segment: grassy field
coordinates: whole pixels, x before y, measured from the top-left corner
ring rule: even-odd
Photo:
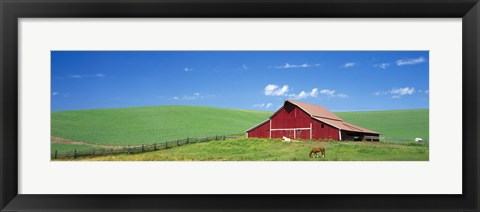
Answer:
[[[220,141],[213,141],[188,145],[183,146],[160,151],[129,155],[127,154],[85,158],[82,160],[103,161],[206,161],[313,161],[311,160],[320,161],[429,161],[429,150],[427,144],[412,143],[396,144],[377,142],[347,142],[325,141],[309,141],[293,143],[294,142],[283,142],[277,139],[272,140],[266,139],[248,139],[243,138],[239,139]],[[309,158],[308,153],[314,147],[324,147],[326,150],[326,158]]]
[[[429,109],[418,109],[416,110],[400,110],[353,112],[340,112],[334,113],[346,121],[381,133],[381,136],[392,137],[399,137],[414,138],[419,137],[425,139],[429,139]]]
[[[135,145],[159,143],[165,141],[171,141],[179,138],[237,134],[243,134],[245,130],[266,119],[272,113],[261,111],[252,111],[206,107],[192,106],[160,106],[158,107],[145,107],[114,109],[104,109],[75,111],[53,112],[51,124],[51,135],[55,136],[88,143],[107,145]]]
[[[72,152],[75,150],[80,151],[89,151],[93,149],[93,148],[100,149],[102,148],[98,147],[94,147],[87,145],[68,144],[62,144],[52,143],[51,145],[51,149],[52,155],[56,149],[59,153]]]
[[[145,107],[114,109],[103,109],[74,111],[52,112],[52,139],[69,141],[76,144],[60,143],[52,143],[51,148],[52,154],[56,149],[60,153],[74,151],[89,151],[102,148],[106,149],[157,143],[189,137],[190,138],[221,135],[243,134],[245,130],[268,118],[272,112],[227,109],[193,106],[159,106],[157,107]],[[303,152],[307,150],[298,144],[272,143],[261,140],[253,143],[241,140],[243,142],[215,141],[211,143],[220,145],[197,154],[208,154],[203,156],[185,154],[181,151],[187,151],[192,148],[208,145],[203,143],[151,153],[146,153],[141,156],[135,155],[135,157],[143,157],[153,160],[176,160],[176,157],[182,157],[186,160],[208,160],[212,159],[225,160],[254,158],[253,160],[307,160]],[[428,123],[429,113],[427,108],[417,110],[379,111],[355,112],[341,112],[335,113],[346,121],[381,133],[381,137],[429,138]],[[345,153],[337,152],[338,158],[327,157],[327,160],[408,160],[428,160],[428,146],[415,147],[402,145],[395,149],[385,148],[378,149],[378,144],[364,145],[360,143],[332,143],[328,148],[335,146],[334,151],[346,151]],[[273,144],[272,148],[283,153],[268,156],[267,146]],[[256,149],[267,152],[255,159]],[[398,152],[398,154],[383,154],[384,151]],[[292,154],[288,154],[284,151],[291,151],[287,148],[292,148]],[[416,154],[416,150],[424,152]],[[232,153],[226,155],[224,151]],[[231,147],[238,144],[237,148]],[[235,154],[231,152],[239,150]],[[365,157],[369,155],[370,159]]]

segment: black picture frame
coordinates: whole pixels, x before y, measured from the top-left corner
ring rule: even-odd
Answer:
[[[7,211],[188,211],[351,211],[480,211],[479,181],[479,147],[478,143],[479,119],[479,51],[480,29],[479,25],[480,5],[477,0],[282,0],[145,0],[141,1],[129,0],[110,1],[106,0],[95,1],[89,0],[0,0],[1,27],[0,116],[0,211]],[[463,78],[462,92],[463,158],[463,195],[457,195],[28,195],[18,194],[18,71],[18,18],[45,18],[64,17],[68,18],[167,17],[204,17],[227,18],[239,17],[243,18],[286,17],[303,18],[307,17],[374,18],[396,17],[403,18],[462,18]]]

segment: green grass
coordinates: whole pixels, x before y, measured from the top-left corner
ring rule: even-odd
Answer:
[[[178,138],[193,137],[200,137],[220,135],[243,134],[245,130],[266,119],[272,113],[263,111],[253,111],[194,106],[158,106],[156,107],[144,107],[113,109],[101,109],[74,111],[52,112],[51,131],[52,136],[56,136],[73,140],[96,144],[113,145],[134,145],[159,143],[165,141],[170,141]]]
[[[106,161],[214,161],[429,161],[429,152],[428,145],[415,143],[414,145],[406,144],[393,144],[378,142],[336,142],[308,141],[296,143],[287,143],[280,140],[258,139],[242,139],[219,141],[213,141],[188,145],[170,149],[140,154],[129,155],[125,154],[104,156],[100,157],[83,158],[83,160]],[[314,147],[319,147],[322,146],[326,148],[326,158],[309,158],[308,153]]]
[[[60,144],[52,143],[51,146],[51,153],[54,154],[56,149],[58,153],[74,152],[72,151],[77,150],[77,152],[82,151],[93,151],[93,149],[102,149],[99,147],[95,147],[87,145],[66,144]]]
[[[340,112],[334,113],[346,121],[377,132],[381,133],[381,136],[386,137],[397,137],[414,138],[419,137],[425,139],[429,139],[429,109],[417,109],[415,110],[399,110],[377,111],[353,112]]]
[[[159,143],[187,137],[200,137],[220,135],[243,134],[245,130],[268,118],[272,112],[215,108],[211,107],[189,106],[158,106],[156,107],[145,107],[110,109],[52,112],[52,135],[72,140],[95,144],[121,146]],[[336,114],[346,121],[381,133],[381,137],[399,137],[412,138],[419,137],[429,139],[428,123],[429,113],[428,109],[412,110],[371,111],[361,112],[337,112]],[[72,145],[61,147],[54,145],[59,151],[76,149],[86,149],[93,150],[93,147],[79,147]]]

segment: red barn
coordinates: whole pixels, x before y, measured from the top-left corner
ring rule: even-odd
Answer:
[[[255,137],[256,138],[281,138],[284,136],[291,139],[304,139],[308,140],[315,139],[351,140],[379,140],[379,133],[346,122],[322,106],[290,100],[286,100],[283,106],[265,121],[247,130],[246,133],[247,138]]]

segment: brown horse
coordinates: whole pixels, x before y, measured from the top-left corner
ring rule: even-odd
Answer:
[[[326,150],[324,148],[320,147],[318,148],[312,148],[312,149],[309,154],[309,156],[311,159],[313,154],[314,157],[318,157],[318,153],[321,153],[323,158],[325,158],[325,152]]]

